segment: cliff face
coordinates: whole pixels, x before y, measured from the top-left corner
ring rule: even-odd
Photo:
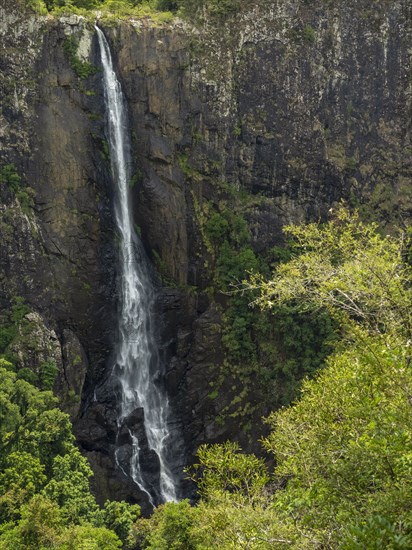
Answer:
[[[410,127],[412,101],[411,42],[412,13],[408,1],[381,2],[372,9],[366,1],[311,4],[288,1],[250,4],[247,10],[224,21],[203,22],[195,29],[181,22],[157,27],[147,21],[124,23],[106,28],[128,102],[132,132],[134,214],[147,250],[158,272],[159,343],[168,368],[167,381],[171,402],[185,438],[180,461],[187,464],[198,443],[237,437],[247,447],[251,432],[261,433],[260,417],[270,409],[252,373],[247,388],[239,387],[239,375],[228,360],[224,336],[230,299],[217,289],[212,270],[220,269],[208,221],[216,213],[239,209],[248,226],[250,246],[258,255],[282,243],[281,228],[286,223],[321,217],[341,198],[389,224],[394,220],[408,222],[411,205],[412,149]],[[105,382],[110,359],[116,303],[115,282],[116,274],[111,179],[104,130],[104,108],[101,81],[93,26],[75,16],[58,20],[24,16],[11,1],[3,0],[1,35],[6,47],[0,70],[4,73],[1,116],[2,164],[13,165],[21,180],[18,190],[4,176],[1,192],[1,305],[6,309],[18,295],[32,308],[31,328],[43,348],[31,353],[32,363],[53,359],[59,368],[56,389],[73,418],[76,434],[97,474],[95,484],[99,497],[134,498],[133,491],[114,469],[115,403]],[[251,406],[238,415],[239,403]]]

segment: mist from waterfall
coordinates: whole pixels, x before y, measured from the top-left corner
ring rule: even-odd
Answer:
[[[171,434],[168,428],[169,408],[166,392],[159,381],[161,377],[161,363],[155,344],[153,320],[154,291],[148,267],[148,262],[141,243],[134,229],[130,196],[131,164],[129,132],[125,99],[114,69],[110,48],[102,30],[96,26],[102,64],[107,123],[106,128],[113,178],[115,185],[115,218],[119,240],[119,292],[118,337],[113,374],[118,380],[121,391],[118,413],[118,434],[127,428],[132,442],[132,453],[129,464],[125,464],[117,451],[115,456],[118,464],[147,495],[151,504],[155,505],[162,501],[177,501],[176,487],[177,482],[166,456],[167,447],[171,444]],[[130,419],[135,415],[143,419],[147,447],[157,456],[160,472],[159,487],[153,487],[153,481],[148,480],[141,466],[142,443]]]

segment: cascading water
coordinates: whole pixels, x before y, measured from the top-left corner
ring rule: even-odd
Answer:
[[[168,426],[169,407],[166,393],[155,381],[161,369],[161,364],[154,342],[153,325],[151,321],[154,294],[148,267],[148,262],[139,239],[134,231],[129,193],[130,171],[130,158],[129,135],[126,113],[126,106],[120,83],[116,76],[108,43],[102,31],[96,26],[103,70],[103,77],[107,116],[107,133],[111,162],[112,173],[116,188],[115,193],[115,216],[120,242],[119,259],[120,267],[118,331],[119,335],[113,374],[118,380],[120,388],[120,403],[118,417],[118,434],[126,428],[132,441],[132,454],[126,469],[117,452],[115,457],[119,467],[123,469],[147,495],[151,504],[155,505],[162,501],[173,501],[177,500],[176,489],[177,482],[166,456],[166,451],[171,442],[171,436]],[[145,445],[157,455],[160,472],[160,477],[157,488],[145,478],[141,465],[141,443],[138,436],[130,426],[130,418],[138,410],[143,417]]]

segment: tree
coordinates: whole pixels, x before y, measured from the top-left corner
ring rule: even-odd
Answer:
[[[90,524],[74,525],[67,524],[57,503],[37,493],[27,505],[23,506],[21,520],[15,527],[5,531],[0,539],[0,550],[36,550],[50,548],[61,550],[116,550],[122,547],[122,543],[114,532],[104,527],[97,527]]]
[[[412,269],[403,260],[406,242],[405,237],[380,236],[377,225],[363,223],[358,216],[341,207],[327,224],[311,224],[303,226],[289,226],[284,230],[293,240],[300,253],[288,262],[279,266],[272,279],[266,281],[254,276],[250,288],[260,288],[260,296],[256,301],[262,308],[271,308],[274,304],[287,303],[294,306],[297,311],[304,311],[311,307],[326,308],[338,318],[344,328],[348,328],[350,319],[371,332],[382,334],[395,329],[409,339],[412,332],[411,289],[409,284]]]
[[[131,505],[123,501],[106,501],[102,514],[104,525],[111,530],[116,533],[123,543],[125,549],[135,547],[132,528],[140,513],[140,507],[137,505]]]
[[[52,471],[52,478],[45,487],[43,493],[51,500],[59,505],[60,511],[63,519],[68,523],[76,523],[80,521],[92,521],[95,519],[98,509],[95,499],[90,492],[89,482],[92,472],[87,460],[81,455],[78,449],[73,446],[64,456],[58,455],[54,457]]]
[[[13,550],[37,550],[41,548],[55,548],[58,542],[59,536],[63,528],[63,524],[60,511],[57,505],[42,495],[38,494],[32,498],[30,502],[22,507],[21,512],[21,520],[15,527],[4,531],[0,539],[0,550],[7,550],[13,548]]]
[[[121,547],[130,548],[134,546],[132,526],[139,513],[139,507],[122,502],[107,502],[104,509],[100,510],[90,490],[89,479],[92,474],[90,466],[75,445],[69,416],[56,407],[57,400],[50,391],[42,391],[28,382],[17,378],[16,374],[8,370],[13,365],[0,358],[0,549],[25,550],[47,548],[58,548],[64,550],[113,550]]]
[[[197,506],[191,507],[187,499],[177,504],[168,503],[158,508],[150,520],[140,520],[137,525],[140,532],[144,534],[142,547],[152,550],[210,550],[217,548],[224,550],[269,550],[289,548],[293,545],[301,550],[308,548],[308,537],[303,537],[304,529],[296,530],[290,518],[279,518],[274,506],[274,501],[267,469],[262,459],[250,454],[243,454],[237,444],[225,443],[220,445],[202,446],[198,452],[199,462],[191,472],[192,478],[197,481],[201,498]]]
[[[51,536],[50,540],[59,534],[56,530],[58,524],[62,526],[87,521],[96,522],[98,507],[89,489],[89,478],[92,473],[86,460],[75,446],[69,416],[56,407],[57,400],[50,391],[42,391],[24,380],[16,379],[16,374],[5,369],[9,364],[3,360],[0,369],[0,520],[4,525],[0,540],[5,542],[7,548],[19,548],[20,541],[23,548],[39,548],[43,543],[39,542],[42,536]],[[41,526],[42,516],[38,514],[37,508],[44,511],[44,530]],[[53,519],[53,529],[48,527],[47,521],[49,517]],[[9,539],[16,541],[9,545]]]
[[[298,549],[307,549],[307,542],[299,531],[294,529],[291,520],[285,517],[279,522],[279,517],[274,508],[274,498],[270,475],[263,459],[251,454],[242,453],[240,447],[235,443],[228,442],[223,444],[200,447],[197,454],[200,463],[194,466],[193,479],[197,482],[201,499],[196,509],[196,513],[192,515],[191,536],[196,542],[195,548],[244,549],[256,549],[265,550],[289,547],[294,543]]]
[[[114,532],[104,527],[96,527],[88,524],[73,526],[65,530],[60,537],[59,542],[56,548],[60,550],[116,550],[123,547],[122,543]]]
[[[327,366],[315,380],[305,382],[301,398],[294,406],[275,413],[269,419],[273,431],[265,442],[266,449],[274,454],[277,464],[275,475],[278,480],[288,480],[286,489],[277,493],[277,507],[293,515],[299,524],[309,526],[315,535],[328,548],[342,547],[343,541],[351,538],[349,527],[359,527],[378,518],[389,523],[398,534],[409,534],[411,516],[410,507],[412,496],[412,410],[410,397],[412,388],[412,374],[409,367],[410,351],[399,343],[390,349],[382,338],[370,336],[359,330],[359,342],[352,341],[351,349],[339,351],[329,358]]]
[[[251,454],[241,453],[238,444],[228,442],[224,444],[208,446],[204,445],[199,448],[197,452],[199,463],[193,466],[192,479],[196,481],[200,494],[204,500],[213,500],[217,493],[229,492],[233,499],[239,498],[251,502],[256,498],[260,498],[262,490],[269,481],[268,472],[263,460]]]
[[[45,468],[38,458],[26,452],[12,452],[6,458],[4,464],[4,469],[0,474],[0,522],[5,522],[19,518],[21,506],[29,501],[36,493],[40,492],[46,481]]]
[[[275,475],[277,480],[288,480],[285,489],[276,493],[276,508],[293,515],[297,524],[310,529],[314,538],[327,548],[364,548],[365,536],[369,537],[369,547],[409,548],[412,542],[412,516],[410,510],[412,495],[412,413],[411,324],[412,303],[410,266],[404,263],[404,237],[380,236],[376,225],[363,224],[358,216],[340,208],[332,220],[323,226],[318,224],[286,228],[295,239],[302,253],[279,267],[270,282],[255,277],[252,287],[258,285],[261,291],[258,302],[263,308],[278,303],[286,303],[303,312],[309,308],[325,308],[340,322],[342,339],[327,362],[327,368],[314,380],[304,382],[301,398],[294,406],[275,413],[269,418],[272,433],[265,441],[266,449],[274,454],[277,465]],[[371,525],[382,526],[372,536]]]
[[[144,523],[146,530],[146,536],[142,547],[152,550],[196,550],[197,546],[197,542],[194,537],[192,531],[194,520],[197,510],[191,507],[188,500],[184,500],[178,503],[166,503],[156,509],[148,525]]]

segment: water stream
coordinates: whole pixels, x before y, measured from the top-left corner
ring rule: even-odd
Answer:
[[[107,123],[106,128],[113,178],[115,185],[115,219],[119,237],[119,292],[118,341],[113,372],[121,389],[118,413],[118,434],[127,429],[132,442],[132,452],[129,464],[124,464],[120,455],[116,452],[116,460],[120,468],[133,479],[140,489],[146,493],[152,506],[162,501],[176,501],[176,482],[165,453],[172,437],[168,428],[169,408],[166,393],[161,383],[162,366],[155,344],[152,314],[154,298],[154,291],[148,267],[148,262],[141,243],[134,230],[129,185],[131,178],[129,132],[125,99],[114,69],[110,48],[102,30],[96,26],[102,64]],[[153,487],[153,478],[149,480],[142,466],[142,444],[158,462],[159,476],[158,487]],[[132,417],[143,418],[144,434],[133,429]]]

